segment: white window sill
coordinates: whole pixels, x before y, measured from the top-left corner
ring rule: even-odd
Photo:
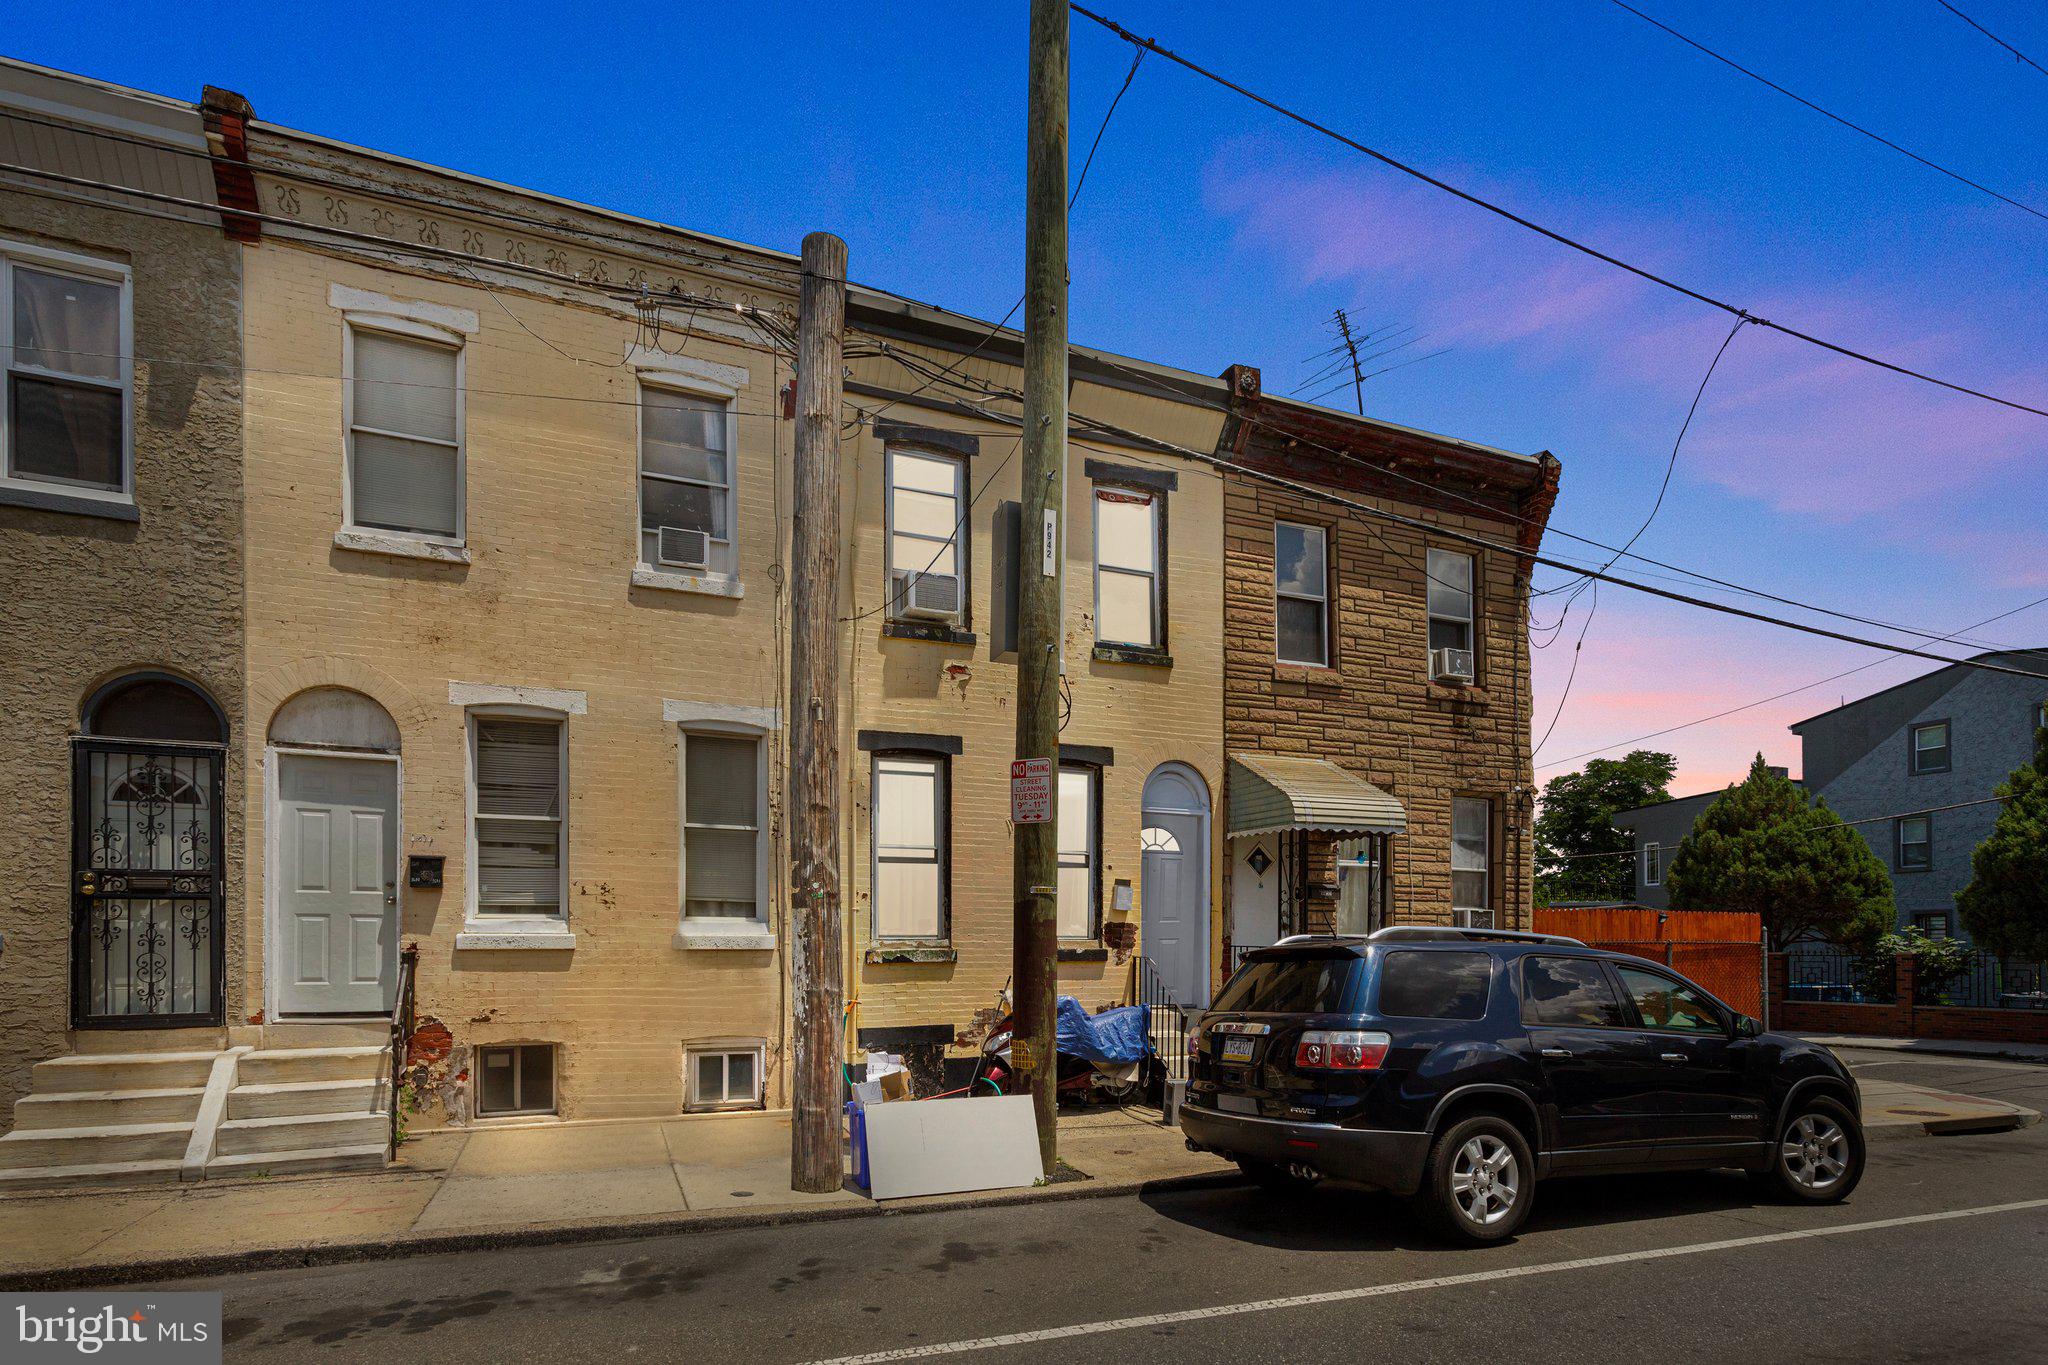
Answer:
[[[133,496],[66,484],[0,477],[0,505],[17,506],[39,510],[131,522],[139,522],[139,512]]]
[[[736,576],[719,573],[689,574],[652,569],[643,566],[633,569],[630,580],[633,587],[736,599],[744,598],[744,586]]]
[[[430,541],[403,535],[344,529],[336,532],[333,542],[336,547],[354,551],[435,562],[468,565],[471,561],[469,550],[463,545]]]
[[[473,923],[471,927],[458,932],[455,945],[457,950],[572,951],[576,944],[575,934],[558,923],[541,925],[480,925]]]
[[[772,930],[758,920],[710,919],[684,919],[678,926],[672,940],[674,948],[690,950],[769,951],[775,947],[776,939]]]

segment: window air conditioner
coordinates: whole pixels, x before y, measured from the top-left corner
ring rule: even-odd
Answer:
[[[1495,927],[1495,913],[1489,909],[1454,909],[1454,927],[1476,929],[1491,929]]]
[[[896,600],[898,615],[909,618],[934,619],[950,619],[957,616],[960,610],[960,582],[956,576],[914,571],[898,571],[896,578]]]
[[[707,531],[666,526],[657,529],[657,559],[661,566],[698,570],[708,568],[709,538]]]
[[[1441,648],[1430,650],[1432,678],[1449,681],[1470,683],[1474,678],[1473,655],[1471,650]]]

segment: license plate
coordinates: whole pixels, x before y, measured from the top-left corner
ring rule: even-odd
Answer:
[[[1217,1100],[1218,1107],[1222,1111],[1256,1116],[1260,1110],[1256,1101],[1250,1097],[1233,1095],[1218,1095]]]
[[[1221,1040],[1220,1060],[1224,1062],[1248,1063],[1252,1060],[1256,1040],[1250,1036],[1226,1035]]]

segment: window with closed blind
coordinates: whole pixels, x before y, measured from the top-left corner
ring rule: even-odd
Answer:
[[[0,483],[123,501],[131,490],[128,432],[130,397],[128,271],[119,265],[0,242],[0,358],[4,358],[5,397],[0,397]]]
[[[1097,824],[1100,769],[1090,766],[1064,766],[1059,770],[1057,824],[1057,934],[1062,940],[1096,939],[1099,934],[1099,858]]]
[[[1096,557],[1096,639],[1101,642],[1149,648],[1163,648],[1160,582],[1162,493],[1105,486],[1096,490],[1094,502],[1094,538]]]
[[[565,728],[560,720],[480,715],[473,722],[474,771],[472,825],[475,854],[475,912],[480,916],[561,916],[564,902],[563,847],[565,797],[563,751]]]
[[[761,783],[762,741],[757,737],[684,732],[683,737],[683,912],[686,919],[765,919],[760,872],[762,861]]]
[[[464,534],[462,352],[458,345],[349,324],[348,333],[348,467],[346,516],[350,527],[460,542]]]
[[[733,424],[728,402],[644,384],[641,388],[640,562],[648,568],[687,574],[733,574],[736,570],[734,524]]]
[[[871,813],[873,848],[872,931],[875,940],[937,940],[946,937],[948,870],[947,768],[945,758],[920,754],[878,754],[874,756]]]

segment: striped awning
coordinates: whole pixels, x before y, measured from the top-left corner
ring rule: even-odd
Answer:
[[[1392,795],[1329,761],[1307,756],[1243,753],[1229,756],[1229,835],[1254,835],[1283,830],[1311,830],[1350,834],[1403,832],[1406,824],[1405,808]]]

